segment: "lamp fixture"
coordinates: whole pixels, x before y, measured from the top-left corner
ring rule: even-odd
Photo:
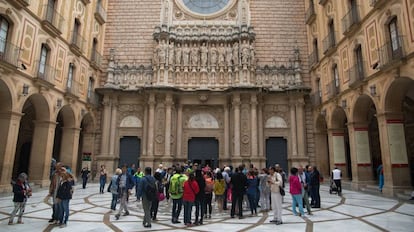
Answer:
[[[27,96],[29,92],[29,85],[27,84],[23,84],[22,90],[22,94],[20,95],[24,96]]]
[[[375,85],[371,85],[370,88],[370,95],[374,97],[375,96],[377,95],[376,88],[376,86]]]

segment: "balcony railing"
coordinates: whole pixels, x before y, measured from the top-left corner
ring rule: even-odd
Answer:
[[[44,64],[40,64],[40,61],[37,61],[34,63],[36,68],[35,78],[38,79],[45,81],[51,84],[54,84],[55,80],[56,72],[57,72],[56,68],[50,65]]]
[[[357,63],[352,66],[347,72],[347,73],[349,80],[349,85],[350,87],[354,87],[360,85],[364,80],[366,76],[365,75],[365,69],[366,65],[364,64],[366,63],[365,61],[363,62]]]
[[[309,7],[306,12],[305,19],[306,23],[309,24],[313,22],[316,18],[315,8],[314,7],[313,2],[311,2],[311,5]]]
[[[379,9],[389,0],[370,0],[370,6],[376,8],[374,9]]]
[[[63,28],[63,24],[64,20],[63,16],[58,13],[54,8],[52,5],[47,4],[43,6],[43,10],[44,14],[42,24],[43,28],[50,33],[55,37],[63,33],[61,31]]]
[[[7,0],[7,2],[8,2],[12,5],[17,9],[19,10],[30,5],[30,0]]]
[[[309,63],[310,67],[313,67],[319,60],[318,53],[317,49],[316,51],[313,51],[309,56]]]
[[[106,21],[107,15],[105,10],[101,4],[97,4],[96,9],[96,11],[94,15],[95,15],[95,19],[101,24],[104,24]]]
[[[94,92],[89,92],[91,93],[88,93],[87,99],[87,103],[90,105],[94,106],[98,106],[99,104],[99,95]]]
[[[102,55],[95,50],[96,51],[92,51],[91,59],[91,63],[92,67],[94,67],[96,69],[100,69],[101,67],[103,58]]]
[[[340,88],[339,90],[339,86],[336,85],[336,81],[334,80],[330,82],[327,87],[328,87],[328,94],[329,98],[332,98],[339,94]]]
[[[321,105],[322,101],[322,99],[320,95],[320,92],[316,92],[310,95],[313,106],[317,106]]]
[[[352,32],[354,28],[358,25],[360,21],[359,12],[359,6],[353,6],[342,19],[343,33],[344,34],[346,34]]]
[[[404,45],[403,43],[404,41],[403,36],[398,36],[396,40],[386,42],[384,45],[379,48],[380,66],[378,67],[382,68],[384,67],[392,64],[399,61],[405,57]]]
[[[78,32],[72,31],[72,38],[70,48],[72,52],[73,52],[78,56],[82,54],[84,43],[85,45],[86,41]]]
[[[324,54],[329,53],[329,51],[335,47],[336,46],[336,42],[335,33],[334,31],[330,31],[326,37],[324,38],[323,43],[323,48]]]
[[[328,1],[329,0],[319,0],[319,4],[324,6]]]
[[[1,63],[5,63],[12,67],[9,68],[17,68],[18,64],[19,55],[21,50],[20,47],[17,46],[5,40],[0,39],[0,61]]]

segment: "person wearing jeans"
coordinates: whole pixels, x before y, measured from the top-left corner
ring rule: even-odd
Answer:
[[[299,216],[305,217],[304,216],[303,204],[302,193],[302,186],[300,182],[300,180],[298,176],[298,169],[294,167],[292,168],[291,169],[291,174],[289,178],[290,188],[290,192],[292,196],[292,211],[296,217],[298,214],[296,210],[296,205],[300,206],[299,207]]]
[[[63,172],[61,176],[62,176],[62,181],[57,191],[57,196],[56,196],[59,202],[59,206],[60,210],[59,221],[60,227],[66,227],[68,221],[69,215],[69,203],[72,198],[73,191],[74,179],[72,175],[66,172]]]
[[[122,170],[118,168],[115,170],[115,174],[112,176],[110,184],[109,189],[112,194],[111,208],[114,212],[116,210],[116,206],[118,198],[118,185],[117,180],[118,182],[118,177],[121,173],[122,175]]]
[[[184,223],[187,227],[192,225],[191,219],[192,207],[194,203],[196,196],[196,195],[200,190],[194,175],[195,174],[191,173],[189,174],[189,178],[185,183],[184,181],[183,191],[183,195],[184,215]]]

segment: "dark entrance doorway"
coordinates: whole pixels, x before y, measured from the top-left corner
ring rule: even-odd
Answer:
[[[191,138],[188,142],[188,158],[191,162],[200,164],[203,166],[207,164],[211,167],[215,167],[214,168],[219,166],[218,159],[219,145],[218,140],[214,138],[204,137],[198,137],[196,138]]]
[[[274,166],[275,164],[279,164],[283,169],[286,173],[288,171],[287,152],[287,140],[281,137],[271,137],[266,140],[266,167]]]
[[[120,139],[120,155],[119,166],[121,166],[125,164],[129,166],[128,167],[132,164],[134,164],[138,167],[140,155],[140,142],[141,142],[139,138],[135,136],[126,136]]]

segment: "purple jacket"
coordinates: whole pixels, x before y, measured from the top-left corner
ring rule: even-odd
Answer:
[[[298,176],[291,176],[289,177],[290,189],[290,193],[293,195],[302,194],[302,186],[301,184]]]

